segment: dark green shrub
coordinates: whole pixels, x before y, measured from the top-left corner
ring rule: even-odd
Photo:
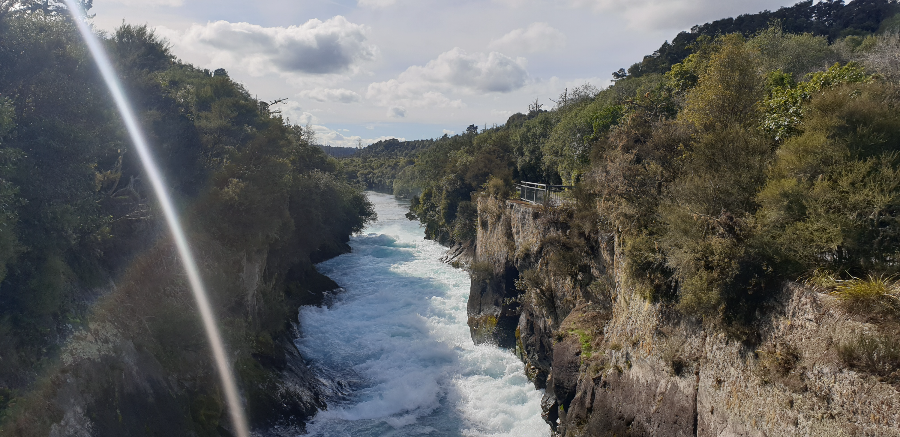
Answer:
[[[474,241],[477,235],[476,223],[478,219],[478,211],[477,207],[473,202],[465,201],[461,201],[457,206],[456,218],[453,222],[453,228],[451,234],[454,241],[461,242]]]
[[[511,180],[491,175],[483,187],[483,193],[493,198],[503,200],[513,197],[514,192]]]
[[[667,264],[666,254],[661,250],[657,239],[647,233],[641,233],[633,236],[623,236],[622,250],[624,255],[624,269],[629,282],[641,296],[650,301],[668,300],[674,297],[675,287],[672,270]]]
[[[896,271],[900,242],[900,149],[900,119],[894,101],[898,90],[880,83],[841,86],[824,92],[811,99],[808,111],[800,127],[803,133],[786,141],[779,149],[769,173],[769,180],[756,197],[761,207],[756,216],[760,230],[785,266],[793,266],[796,273],[823,268],[833,271],[844,271],[855,276]]]
[[[669,267],[673,269],[679,288],[679,308],[686,314],[723,322],[739,332],[751,322],[757,308],[766,298],[774,278],[769,261],[753,235],[752,223],[724,213],[716,217],[697,214],[689,215],[675,210],[668,215],[670,226],[664,240]]]

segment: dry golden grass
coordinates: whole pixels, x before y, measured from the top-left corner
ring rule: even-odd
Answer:
[[[864,279],[859,278],[841,279],[830,273],[817,271],[804,281],[808,285],[820,291],[835,297],[843,310],[851,314],[865,316],[874,320],[896,320],[900,314],[900,282],[893,276],[871,275]]]
[[[882,334],[862,333],[838,346],[838,355],[845,364],[852,368],[870,373],[879,377],[886,382],[894,384],[900,383],[900,337],[890,331]]]
[[[873,325],[871,331],[860,332],[837,346],[838,356],[848,367],[877,376],[880,380],[893,384],[900,384],[900,338],[897,328],[900,323],[900,280],[893,276],[871,275],[865,279],[855,278],[843,280],[830,273],[817,271],[803,282],[819,291],[835,297],[841,309],[847,313],[862,318]]]

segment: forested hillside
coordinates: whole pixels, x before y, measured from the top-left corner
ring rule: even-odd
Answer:
[[[774,22],[779,23],[784,32],[795,34],[809,34],[815,36],[825,36],[830,43],[845,39],[852,45],[859,44],[865,36],[878,32],[887,31],[899,25],[896,4],[883,0],[855,0],[846,4],[843,0],[833,0],[819,1],[807,0],[790,7],[784,7],[774,11],[765,11],[754,14],[747,14],[732,18],[727,18],[704,24],[693,26],[689,32],[681,32],[670,42],[666,42],[652,54],[644,57],[642,61],[634,64],[626,70],[622,69],[613,75],[618,78],[628,75],[636,76],[655,73],[665,73],[675,64],[681,62],[692,53],[694,44],[702,38],[713,38],[724,34],[738,33],[746,37],[750,37],[767,28]]]
[[[355,154],[358,151],[355,149],[342,147],[338,147],[323,145],[318,145],[319,148],[324,151],[326,155],[336,158],[341,158],[350,156]]]
[[[69,431],[82,427],[97,435],[142,435],[151,431],[171,435],[224,435],[229,426],[222,397],[190,293],[152,192],[108,92],[65,9],[60,3],[22,0],[0,3],[0,377],[0,435],[46,435],[64,419]],[[165,43],[144,26],[124,25],[103,40],[126,87],[177,202],[208,286],[254,427],[299,423],[324,405],[303,385],[302,360],[293,348],[291,328],[298,304],[316,302],[316,295],[337,285],[315,272],[312,263],[346,251],[349,237],[375,216],[360,189],[337,176],[336,162],[306,141],[301,127],[288,125],[221,69],[211,72],[176,61]]]
[[[435,140],[400,141],[396,139],[388,139],[379,141],[357,151],[351,156],[340,161],[342,171],[348,179],[363,185],[366,189],[389,193],[394,192],[396,179],[403,170],[413,164],[419,152],[435,144]],[[402,188],[398,187],[398,195],[407,196],[411,195]]]
[[[547,111],[536,101],[526,114],[514,114],[503,127],[441,139],[410,157],[411,164],[391,167],[395,194],[414,195],[410,213],[424,222],[427,236],[448,244],[472,241],[477,230],[475,196],[509,197],[515,180],[575,185],[566,208],[571,232],[558,249],[573,256],[558,259],[560,269],[581,272],[579,258],[588,259],[600,232],[613,232],[625,256],[627,276],[649,301],[671,301],[686,314],[721,322],[737,333],[779,281],[814,276],[831,280],[888,277],[898,271],[900,232],[900,120],[897,116],[900,93],[900,9],[894,1],[802,2],[791,8],[719,21],[694,28],[682,57],[636,73],[618,73],[614,84],[601,91],[589,84],[564,92]]]

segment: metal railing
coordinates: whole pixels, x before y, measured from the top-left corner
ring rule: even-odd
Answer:
[[[551,206],[557,206],[563,203],[566,199],[562,195],[563,192],[572,188],[571,186],[544,184],[529,182],[520,182],[516,184],[519,193],[519,199],[534,204],[539,204]]]

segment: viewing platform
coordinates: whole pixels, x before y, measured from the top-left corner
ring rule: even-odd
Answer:
[[[516,183],[516,187],[519,192],[519,199],[531,204],[551,206],[558,206],[569,201],[568,197],[563,195],[565,192],[572,189],[572,186],[546,184],[522,181],[524,182]]]

